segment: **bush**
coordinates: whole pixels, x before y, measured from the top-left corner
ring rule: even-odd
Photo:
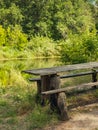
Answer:
[[[29,42],[28,47],[31,51],[32,49],[32,53],[36,54],[34,55],[38,57],[43,56],[45,57],[50,56],[55,56],[57,52],[55,48],[56,47],[56,43],[51,39],[47,37],[39,36],[35,36],[37,37],[32,37],[31,41]]]
[[[17,26],[10,28],[12,27],[8,27],[6,31],[6,40],[7,38],[6,43],[7,46],[11,46],[18,49],[19,50],[24,49],[26,45],[27,41],[28,43],[26,34],[22,33],[22,31],[19,26],[15,25]]]
[[[96,35],[74,35],[72,36],[68,39],[67,40],[60,43],[60,48],[61,46],[60,50],[61,56],[62,61],[66,63],[66,64],[69,63],[81,63],[91,61],[95,61],[97,58],[98,52],[97,54],[98,46],[98,40]]]

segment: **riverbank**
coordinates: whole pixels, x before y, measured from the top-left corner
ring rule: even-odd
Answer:
[[[60,56],[54,56],[50,57],[34,57],[30,58],[32,57],[28,58],[8,58],[0,59],[0,61],[8,61],[21,60],[33,60],[44,59],[42,60],[47,59],[60,59]]]
[[[47,47],[47,45],[43,45],[41,48],[40,45],[38,47],[34,47],[33,49],[33,44],[31,48],[27,47],[23,48],[24,49],[19,49],[9,46],[5,46],[0,48],[0,60],[9,60],[24,59],[36,59],[49,58],[53,58],[60,57],[60,55],[57,49],[56,45],[53,44],[52,47],[48,45]]]

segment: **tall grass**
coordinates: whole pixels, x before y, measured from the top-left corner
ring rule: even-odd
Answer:
[[[27,75],[23,73],[20,72],[23,70],[24,70],[28,68],[38,68],[42,67],[55,66],[58,61],[56,62],[53,60],[48,61],[48,59],[39,61],[39,63],[35,60],[33,63],[32,60],[25,60],[21,61],[17,60],[13,61],[2,61],[0,65],[0,128],[3,130],[3,129],[8,130],[13,129],[17,130],[21,129],[28,130],[34,129],[39,127],[40,128],[44,127],[44,126],[52,123],[56,123],[58,119],[56,114],[50,114],[50,111],[49,106],[43,108],[39,105],[36,102],[36,83],[32,83],[28,82],[29,75]],[[20,124],[23,123],[22,125]]]

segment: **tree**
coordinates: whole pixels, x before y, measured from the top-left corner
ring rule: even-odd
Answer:
[[[93,13],[92,15],[92,10],[93,10],[89,2],[88,1],[90,0],[23,0],[4,0],[0,1],[0,8],[1,6],[0,13],[0,24],[3,25],[4,28],[6,28],[10,25],[11,26],[20,25],[25,33],[32,37],[33,36],[37,35],[50,37],[54,39],[54,40],[67,39],[70,34],[82,34],[85,30],[88,34],[90,30],[91,31],[95,24],[94,15]]]
[[[16,6],[13,2],[9,8],[1,8],[0,11],[0,24],[4,26],[3,27],[7,28],[7,27],[11,25],[11,26],[15,26],[16,24],[20,25],[21,21],[22,23],[23,15],[22,16],[21,11],[18,6]]]

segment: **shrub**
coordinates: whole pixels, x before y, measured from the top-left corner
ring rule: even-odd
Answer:
[[[52,56],[56,55],[57,51],[56,53],[55,45],[56,46],[55,42],[51,39],[47,37],[39,36],[35,36],[37,37],[32,37],[31,41],[29,42],[28,47],[31,51],[32,49],[32,53],[36,54],[34,55],[38,57],[41,56],[47,57],[48,56]]]
[[[18,27],[20,26],[15,25],[17,26],[10,28],[12,27],[8,27],[6,31],[6,40],[7,38],[6,43],[7,46],[11,46],[18,49],[19,50],[23,49],[26,45],[27,41],[28,43],[26,34],[24,34],[20,28]]]
[[[66,64],[70,62],[71,63],[81,63],[91,61],[95,61],[97,58],[98,52],[97,54],[98,48],[98,40],[96,35],[92,35],[93,34],[89,35],[74,35],[70,37],[67,40],[60,43],[60,47],[61,47],[59,51],[60,51],[62,61],[66,63]]]

